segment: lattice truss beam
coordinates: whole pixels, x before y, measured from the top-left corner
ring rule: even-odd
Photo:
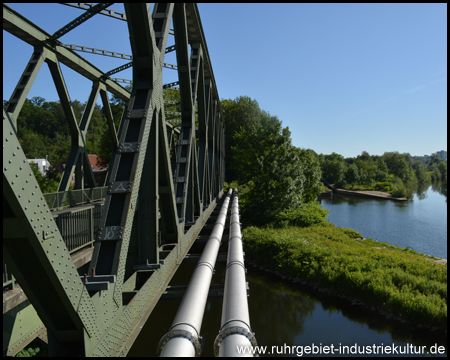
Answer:
[[[125,14],[132,48],[133,86],[131,93],[57,39],[96,13],[111,14],[107,4],[92,6],[82,15],[51,36],[3,3],[3,29],[34,47],[34,51],[3,113],[3,248],[4,260],[25,292],[48,331],[50,354],[63,354],[71,349],[83,349],[82,355],[125,355],[215,206],[217,198],[222,196],[224,176],[224,131],[219,99],[197,6],[193,4],[155,4],[152,13],[149,4],[125,4]],[[83,187],[81,172],[85,171],[89,185],[94,186],[85,146],[88,127],[97,98],[101,96],[113,144],[113,153],[106,181],[109,189],[105,202],[98,239],[95,244],[90,273],[87,279],[80,278],[17,139],[18,114],[44,61],[48,65],[71,131],[72,148],[59,190],[67,190],[73,173],[76,172],[77,187]],[[181,113],[181,126],[178,130],[165,120],[162,74],[171,21],[173,25],[177,66]],[[60,62],[93,82],[86,108],[78,125],[60,67]],[[117,136],[108,100],[108,91],[129,103],[124,112]]]

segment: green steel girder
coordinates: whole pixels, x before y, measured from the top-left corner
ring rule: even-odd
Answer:
[[[49,54],[46,60],[47,62],[57,90],[65,116],[68,121],[71,134],[71,150],[67,161],[66,168],[61,180],[58,191],[68,191],[73,173],[76,172],[75,181],[75,189],[80,189],[84,188],[83,170],[87,178],[90,188],[96,187],[94,177],[88,158],[86,148],[86,134],[92,115],[93,110],[100,90],[100,85],[98,81],[94,81],[93,87],[81,120],[80,125],[78,125],[71,103],[65,82],[60,68],[59,63],[53,54]]]
[[[35,47],[35,51],[3,115],[4,171],[3,180],[4,228],[19,227],[18,232],[4,231],[3,249],[5,262],[12,271],[48,331],[50,355],[62,355],[76,348],[82,356],[109,356],[126,355],[136,337],[215,207],[217,199],[223,195],[224,165],[224,131],[219,99],[197,7],[193,4],[162,4],[156,4],[151,14],[149,4],[125,4],[125,10],[133,56],[133,89],[131,94],[87,61],[7,6],[3,5],[4,29]],[[101,220],[101,231],[94,245],[89,281],[97,280],[97,284],[83,284],[75,268],[57,227],[51,216],[17,139],[17,117],[36,75],[44,61],[48,64],[70,126],[72,137],[72,148],[62,186],[66,187],[73,173],[88,165],[85,140],[93,108],[100,93],[113,143],[113,154],[107,178],[108,191]],[[165,120],[162,75],[171,19],[174,25],[174,35],[180,91],[181,127],[180,132]],[[70,105],[70,100],[58,63],[62,63],[94,82],[93,87],[79,126]],[[108,91],[128,102],[117,135],[108,100]],[[179,141],[174,155],[170,154],[175,142],[175,136]],[[195,131],[196,106],[198,109],[198,132]]]
[[[114,3],[99,3],[89,9],[84,13],[60,29],[51,36],[51,40],[55,40],[64,35],[92,17],[105,9],[110,5]]]

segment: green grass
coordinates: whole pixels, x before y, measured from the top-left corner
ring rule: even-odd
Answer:
[[[340,187],[343,189],[355,191],[362,191],[375,190],[374,186],[370,185],[361,185],[351,184],[347,184]]]
[[[325,184],[322,183],[322,188],[321,192],[332,192],[332,190],[328,188]]]
[[[392,184],[389,182],[378,182],[371,185],[365,185],[347,184],[341,187],[343,188],[343,189],[355,191],[380,191],[388,193],[392,193],[393,189],[392,188]]]
[[[425,256],[416,252],[369,240],[353,240],[362,235],[351,229],[342,229],[326,221],[325,222],[307,227],[291,227],[280,229],[248,227],[243,231],[244,247],[247,256],[266,268],[276,271],[284,275],[311,281],[335,293],[359,299],[368,305],[382,309],[417,324],[447,328],[447,266],[427,260]],[[375,247],[387,247],[381,249]]]

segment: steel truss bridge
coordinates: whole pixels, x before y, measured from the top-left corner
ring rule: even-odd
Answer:
[[[218,355],[225,355],[224,343],[256,344],[247,314],[236,314],[247,307],[244,265],[236,194],[224,195],[224,126],[218,93],[197,6],[193,4],[155,4],[151,12],[150,4],[125,4],[124,14],[110,9],[110,3],[90,4],[68,4],[83,10],[81,15],[53,34],[46,32],[3,3],[3,29],[32,46],[34,50],[3,112],[3,231],[4,287],[17,281],[28,300],[5,310],[4,299],[3,344],[4,355],[14,355],[44,328],[47,332],[49,355],[112,356],[126,355],[177,269],[209,220],[218,219],[195,270],[212,273],[230,205],[231,211],[228,260],[224,299],[239,299],[222,314],[222,328],[215,344]],[[90,206],[81,217],[79,208],[70,208],[58,215],[41,192],[17,137],[18,117],[32,84],[45,61],[49,69],[70,129],[71,150],[59,187],[59,194],[67,195],[71,180],[75,173],[75,190],[85,193],[85,182],[93,190],[95,182],[86,151],[86,136],[95,105],[100,94],[113,146],[113,152],[106,180],[103,206]],[[128,55],[79,45],[63,44],[60,38],[92,17],[109,16],[127,23],[132,54]],[[204,308],[197,311],[201,319],[192,320],[181,308],[173,325],[161,342],[163,355],[186,347],[185,355],[200,355],[198,338]],[[62,63],[93,83],[81,120],[76,118],[61,70]],[[77,53],[87,52],[131,60],[128,64],[103,72]],[[194,290],[187,289],[183,301],[189,309],[206,300],[209,290],[208,275],[202,274]],[[179,112],[165,112],[164,89],[177,87],[180,95]],[[108,92],[127,103],[117,131],[109,103]],[[83,276],[77,269],[76,251],[87,244],[90,251],[87,274]],[[162,67],[176,70],[178,82],[163,85]],[[83,227],[91,239],[75,246],[68,240]],[[110,76],[129,67],[133,70],[133,80],[116,79]],[[165,53],[176,51],[176,65],[164,63]],[[166,114],[179,116],[177,122],[166,120]],[[173,36],[176,45],[167,47],[168,36]],[[132,83],[132,93],[118,83]],[[243,280],[244,291],[233,285]],[[172,350],[164,346],[179,342]],[[200,302],[198,295],[207,291]],[[224,204],[218,214],[219,202]]]

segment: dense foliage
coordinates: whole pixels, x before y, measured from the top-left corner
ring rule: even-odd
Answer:
[[[274,216],[287,209],[297,209],[303,204],[315,200],[322,189],[319,183],[321,175],[318,159],[314,151],[307,149],[299,149],[292,145],[291,134],[288,127],[283,128],[282,123],[278,118],[260,109],[257,102],[247,97],[239,97],[234,100],[222,100],[221,104],[224,115],[226,134],[226,146],[231,150],[226,153],[226,179],[232,179],[241,184],[242,207],[242,213],[245,220],[253,224],[261,225],[273,221]]]
[[[276,117],[263,113],[259,124],[250,128],[243,128],[235,137],[235,145],[232,149],[234,160],[233,167],[236,171],[238,181],[249,184],[249,190],[246,194],[247,206],[244,214],[258,220],[262,223],[266,223],[271,215],[289,207],[298,207],[301,203],[301,197],[303,190],[303,184],[305,180],[298,157],[291,144],[289,128],[282,128],[281,123]]]
[[[442,181],[444,195],[446,195],[447,171],[447,161],[439,158],[437,153],[432,154],[429,159],[419,157],[414,158],[408,153],[400,154],[397,152],[386,152],[381,156],[371,155],[365,151],[361,152],[363,153],[355,158],[345,158],[341,155],[334,153],[327,155],[320,154],[319,156],[323,177],[336,186],[351,190],[378,190],[388,192],[395,197],[404,197],[411,198],[414,191],[419,187],[430,183],[430,181]]]
[[[59,100],[47,102],[43,97],[34,97],[30,99],[26,99],[20,112],[17,123],[18,138],[26,157],[30,159],[39,159],[48,157],[51,167],[50,173],[43,176],[36,172],[37,179],[43,193],[56,191],[60,177],[54,170],[57,165],[68,158],[71,147],[71,135],[68,122]],[[96,154],[99,158],[99,165],[106,168],[109,164],[112,150],[112,142],[105,115],[101,106],[96,104],[93,110],[86,137],[86,149],[89,154]],[[110,106],[115,124],[118,129],[125,103],[112,95]],[[74,99],[71,104],[77,123],[80,123],[86,104]],[[6,103],[4,99],[3,103],[4,107]]]
[[[354,230],[338,228],[327,221],[307,227],[289,227],[285,229],[277,229],[249,227],[243,231],[244,243],[244,250],[248,258],[257,260],[258,264],[289,277],[299,278],[337,294],[361,301],[367,305],[418,324],[430,325],[434,327],[447,328],[447,266],[436,263],[422,255],[406,249],[402,249],[369,239],[357,242],[354,238],[362,236]]]
[[[321,207],[321,205],[316,202],[310,202],[301,207],[297,208],[289,208],[280,212],[275,216],[274,223],[276,226],[281,227],[295,226],[300,227],[307,227],[312,225],[324,223],[325,222],[330,211]]]

